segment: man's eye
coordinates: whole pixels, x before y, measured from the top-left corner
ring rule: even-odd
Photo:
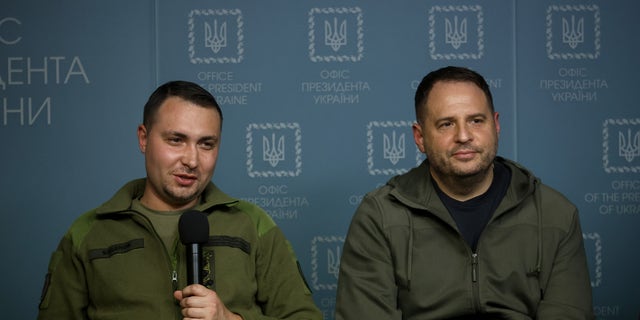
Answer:
[[[203,149],[210,150],[214,149],[216,145],[215,144],[214,142],[203,142],[199,144]]]

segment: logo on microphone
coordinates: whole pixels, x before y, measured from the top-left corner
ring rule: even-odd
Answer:
[[[247,130],[246,138],[247,146],[247,169],[249,176],[253,178],[274,177],[294,177],[299,175],[302,170],[302,137],[300,127],[298,123],[275,123],[255,124],[248,125]]]
[[[189,42],[188,51],[191,64],[238,63],[242,61],[244,57],[244,38],[243,31],[244,23],[242,13],[239,9],[225,10],[227,9],[213,9],[199,10],[197,9],[190,12],[188,18],[188,40]]]

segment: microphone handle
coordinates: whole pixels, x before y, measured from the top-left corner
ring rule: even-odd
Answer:
[[[203,281],[202,276],[202,249],[199,243],[194,243],[186,245],[187,261],[187,284],[202,284]]]

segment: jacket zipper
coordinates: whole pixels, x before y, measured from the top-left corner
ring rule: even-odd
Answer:
[[[171,278],[172,282],[173,290],[174,291],[178,290],[178,260],[179,260],[178,256],[177,243],[178,241],[177,238],[175,244],[174,242],[173,257],[171,257],[166,249],[164,250],[166,251],[168,256],[169,256],[170,262],[172,269]]]
[[[478,267],[479,261],[477,252],[477,248],[475,252],[466,242],[458,230],[454,228],[456,231],[462,244],[466,249],[471,258],[471,282],[472,296],[471,296],[474,313],[477,313],[481,311],[480,296],[478,278],[479,278],[478,271]]]
[[[150,220],[144,215],[136,212],[135,214],[143,219],[145,222],[144,224],[146,228],[152,232],[156,241],[159,241],[161,245],[164,249],[164,253],[167,259],[170,271],[170,277],[172,285],[173,291],[171,292],[178,290],[178,275],[177,268],[178,260],[176,248],[177,244],[177,238],[174,247],[174,254],[172,258],[163,242],[160,238],[157,232],[153,226]]]
[[[478,254],[474,252],[471,256],[472,258],[472,264],[471,273],[473,296],[473,301],[474,311],[477,312],[480,310],[479,294],[478,273]]]
[[[176,291],[178,287],[178,278],[177,271],[175,270],[173,270],[171,275],[172,283],[174,291]]]
[[[478,262],[477,253],[473,253],[472,256],[472,282],[475,283],[477,282],[477,266]]]

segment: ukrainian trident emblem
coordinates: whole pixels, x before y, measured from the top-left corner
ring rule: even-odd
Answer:
[[[579,18],[576,25],[576,16],[572,14],[570,23],[566,18],[562,18],[562,42],[568,44],[573,50],[580,44],[584,42],[584,18]]]
[[[400,159],[405,159],[405,134],[401,134],[397,140],[396,137],[396,132],[394,129],[390,138],[387,134],[383,134],[383,158],[389,160],[394,166],[398,163]]]
[[[338,26],[338,20],[335,16],[333,20],[333,26],[330,22],[325,20],[324,26],[325,32],[325,45],[329,46],[336,52],[343,46],[347,44],[347,21],[343,20]]]
[[[327,273],[334,276],[336,279],[338,278],[340,261],[340,246],[336,246],[335,251],[331,249],[327,249]]]
[[[221,49],[227,46],[227,25],[224,21],[219,27],[217,19],[213,21],[213,29],[210,24],[204,21],[204,34],[205,46],[211,49],[214,53],[218,53]]]
[[[285,160],[285,140],[283,135],[276,141],[276,136],[273,132],[271,136],[271,141],[265,136],[263,136],[263,160],[268,162],[273,167],[277,166],[278,163]]]
[[[635,157],[640,156],[640,131],[636,131],[632,138],[631,129],[628,129],[626,137],[622,132],[619,132],[619,156],[623,157],[627,162],[632,162]]]
[[[454,16],[453,22],[449,19],[445,19],[445,43],[452,45],[453,49],[458,49],[461,45],[467,43],[467,19],[465,18],[458,24],[458,16]]]

